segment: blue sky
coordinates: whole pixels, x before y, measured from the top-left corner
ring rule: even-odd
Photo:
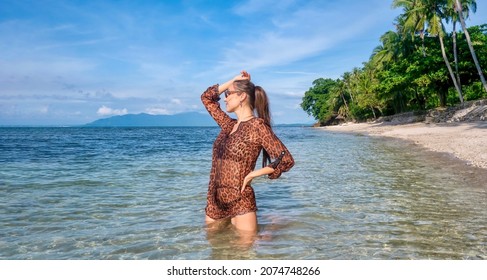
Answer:
[[[394,28],[393,20],[401,11],[392,9],[390,0],[357,0],[301,1],[297,0],[199,1],[15,1],[0,0],[0,125],[69,125],[82,124],[113,115],[142,113],[157,114],[173,114],[190,111],[206,112],[200,101],[200,94],[210,85],[224,82],[244,69],[250,72],[255,83],[262,86],[269,94],[274,123],[300,123],[314,121],[299,107],[302,97],[316,79],[321,77],[336,78],[367,61],[382,34]],[[477,0],[478,8],[467,23],[471,25],[485,23],[487,0]]]

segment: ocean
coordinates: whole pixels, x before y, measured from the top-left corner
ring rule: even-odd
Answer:
[[[230,228],[210,233],[204,223],[204,212],[211,160],[212,144],[220,129],[216,127],[92,128],[85,127],[49,128],[0,128],[0,260],[121,259],[320,259],[487,259],[487,194],[485,170],[475,169],[446,155],[429,153],[416,146],[404,142],[357,135],[335,133],[308,127],[278,127],[274,130],[295,157],[296,166],[277,180],[258,178],[253,181],[258,206],[259,232],[252,244],[244,247],[238,242],[239,234]]]

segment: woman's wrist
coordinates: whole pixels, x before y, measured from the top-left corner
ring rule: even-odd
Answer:
[[[219,91],[220,95],[222,93],[229,88],[232,83],[236,80],[236,77],[220,85],[219,86]]]
[[[220,85],[219,84],[218,90],[220,95],[222,93],[229,88],[230,84],[234,82],[232,81],[228,81],[224,83]]]

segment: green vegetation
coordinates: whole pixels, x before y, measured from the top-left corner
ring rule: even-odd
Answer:
[[[403,9],[403,13],[395,21],[396,31],[387,31],[380,39],[380,44],[373,52],[369,60],[361,67],[345,73],[338,79],[321,78],[314,81],[312,87],[305,93],[301,107],[323,125],[330,124],[336,119],[361,121],[411,111],[421,111],[433,108],[449,106],[472,100],[487,98],[487,84],[482,72],[487,66],[487,24],[466,28],[464,19],[472,12],[476,11],[476,2],[472,0],[393,0],[393,7]],[[445,31],[445,23],[451,23],[453,30],[449,33]],[[457,31],[457,23],[461,23],[463,31]]]

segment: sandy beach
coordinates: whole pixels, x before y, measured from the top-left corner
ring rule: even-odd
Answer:
[[[487,169],[487,121],[480,121],[478,122],[470,122],[448,123],[433,124],[419,123],[395,125],[384,123],[348,123],[336,126],[332,126],[322,127],[321,129],[338,132],[354,133],[374,136],[391,137],[411,141],[431,151],[446,153],[450,154],[459,159],[463,160],[469,165],[482,168]]]

